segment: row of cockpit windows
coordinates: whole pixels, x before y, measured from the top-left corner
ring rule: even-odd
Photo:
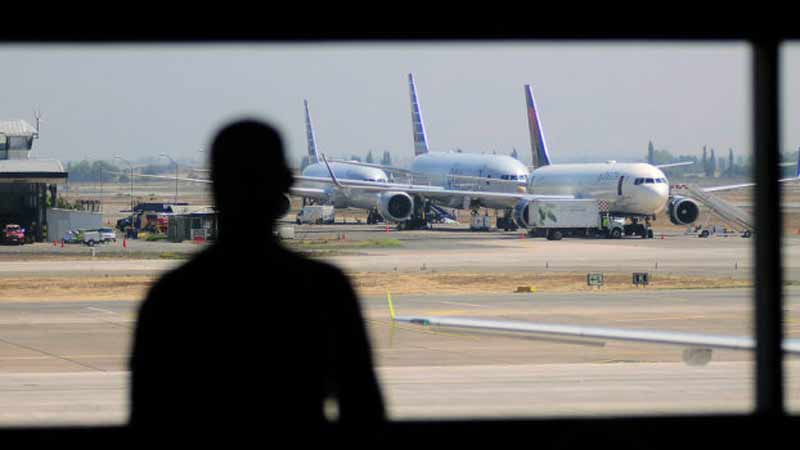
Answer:
[[[668,181],[664,178],[636,178],[634,182],[635,185],[646,184],[666,184]]]
[[[512,180],[517,181],[515,180],[524,181],[527,179],[527,175],[501,175],[500,179],[505,180]]]
[[[386,179],[382,178],[375,179],[373,178],[367,178],[366,181],[375,182],[386,183],[387,181]]]

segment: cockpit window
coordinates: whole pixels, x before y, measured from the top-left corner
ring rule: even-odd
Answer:
[[[646,178],[645,183],[648,184],[654,184],[654,179],[652,178]]]
[[[643,183],[644,182],[644,178],[636,178],[634,183],[635,185],[639,185]]]

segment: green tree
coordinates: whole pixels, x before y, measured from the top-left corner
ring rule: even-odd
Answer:
[[[713,148],[711,148],[711,150],[709,162],[709,167],[708,176],[713,178],[716,177],[717,161],[716,162],[715,152]]]
[[[709,167],[707,155],[707,150],[705,144],[703,147],[702,161],[702,165],[705,176],[709,176],[709,172],[708,167]]]
[[[735,172],[736,172],[735,168],[734,157],[733,149],[731,148],[729,149],[728,168],[728,176],[731,177],[735,176]]]

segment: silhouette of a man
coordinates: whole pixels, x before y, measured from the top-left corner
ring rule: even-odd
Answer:
[[[345,275],[331,266],[306,259],[281,247],[273,236],[273,222],[288,210],[287,194],[293,179],[284,159],[282,143],[275,130],[261,122],[239,121],[222,129],[213,142],[211,153],[213,192],[219,216],[218,241],[183,266],[166,274],[153,286],[140,309],[130,365],[132,376],[130,425],[139,436],[167,432],[171,438],[198,441],[220,438],[231,441],[258,431],[270,440],[281,434],[302,441],[322,440],[328,419],[323,405],[338,405],[339,430],[375,437],[385,418],[382,396],[373,371],[370,348],[357,299]]]

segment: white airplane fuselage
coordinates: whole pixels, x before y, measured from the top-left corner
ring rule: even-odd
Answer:
[[[324,188],[327,192],[330,202],[337,208],[347,208],[370,209],[376,207],[378,194],[370,191],[353,191],[345,193],[326,183],[303,182],[304,186]],[[338,162],[330,162],[331,169],[336,177],[344,181],[352,180],[359,181],[369,181],[383,183],[388,181],[388,175],[381,169]],[[330,178],[330,174],[324,163],[315,163],[305,167],[301,175],[309,177]]]
[[[529,174],[528,168],[520,161],[509,156],[452,152],[431,152],[417,156],[412,163],[411,170],[417,174],[414,178],[415,184],[425,184],[442,187],[446,189],[497,192],[518,193],[524,190]],[[482,201],[481,206],[492,208],[504,208],[508,206],[502,203],[495,204],[490,201]],[[480,177],[480,180],[454,177],[455,176]]]
[[[625,216],[653,216],[661,212],[666,208],[669,197],[669,183],[663,172],[656,167],[645,163],[623,163],[609,162],[604,163],[570,164],[556,164],[539,167],[530,174],[527,191],[532,194],[545,195],[571,195],[577,198],[589,198],[608,201],[610,213]]]

